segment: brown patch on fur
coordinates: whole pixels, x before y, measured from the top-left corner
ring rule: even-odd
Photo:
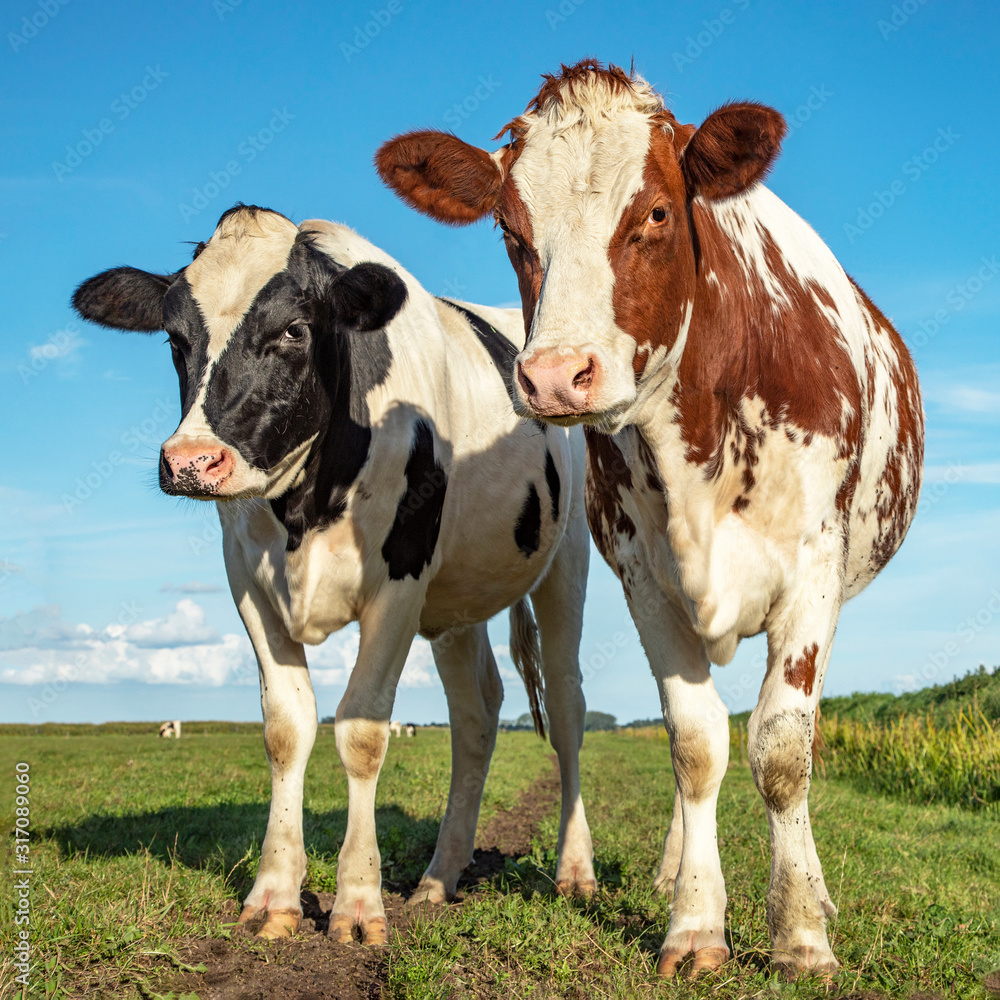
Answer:
[[[686,303],[692,299],[696,276],[695,254],[687,225],[684,182],[672,141],[663,129],[654,125],[651,129],[650,149],[644,170],[644,183],[623,213],[608,246],[608,258],[614,275],[613,304],[616,324],[634,338],[638,346],[649,351],[672,346],[680,327]],[[645,365],[643,356],[637,351],[637,359],[643,364],[633,366],[636,377],[640,377]],[[665,213],[662,221],[654,221],[650,215],[657,208]]]
[[[682,738],[671,736],[670,746],[675,779],[682,794],[687,801],[694,803],[701,801],[706,797],[711,789],[710,780],[712,773],[713,763],[707,742],[699,737]]]
[[[804,648],[801,656],[795,660],[793,666],[791,654],[786,659],[784,665],[784,674],[786,682],[791,686],[802,691],[807,697],[812,694],[815,681],[816,667],[816,658],[819,648],[817,643],[813,643],[811,647]]]
[[[770,718],[761,726],[750,749],[751,766],[755,782],[767,808],[775,812],[783,812],[801,800],[807,792],[811,770],[810,744],[807,733],[809,717],[785,713]]]
[[[387,727],[378,723],[354,719],[349,723],[345,745],[341,748],[341,758],[345,768],[349,775],[359,780],[368,780],[376,778],[381,768],[387,746],[388,736]]]
[[[587,426],[585,433],[587,444],[587,463],[585,495],[587,519],[599,550],[608,562],[615,566],[614,535],[621,535],[631,539],[636,535],[635,525],[625,511],[621,501],[621,491],[630,492],[633,486],[631,472],[624,456],[612,437],[598,433]]]
[[[455,225],[464,225],[475,221],[492,211],[496,204],[502,178],[495,162],[487,152],[464,142],[452,135],[434,130],[412,132],[390,139],[380,147],[375,156],[375,167],[381,179],[409,205],[442,222]]]
[[[687,143],[681,163],[690,196],[699,195],[710,200],[725,199],[741,193],[765,176],[779,153],[781,142],[787,131],[784,119],[777,111],[755,102],[733,102],[724,105],[709,115]]]
[[[264,729],[264,742],[267,755],[272,765],[283,768],[294,754],[297,743],[294,732],[286,720],[282,718],[276,718],[268,721]]]

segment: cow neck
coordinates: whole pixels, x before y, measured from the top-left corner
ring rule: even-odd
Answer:
[[[372,437],[371,424],[367,401],[368,391],[386,381],[391,361],[385,330],[337,336],[337,357],[325,366],[328,381],[329,417],[323,421],[294,486],[280,498],[272,501],[272,510],[285,527],[288,536],[286,549],[290,552],[298,549],[307,531],[325,528],[343,517],[349,505],[350,492],[368,458]]]

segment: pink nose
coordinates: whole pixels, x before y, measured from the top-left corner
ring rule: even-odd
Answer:
[[[596,359],[591,355],[562,355],[540,354],[517,363],[518,382],[528,404],[538,416],[549,417],[580,415],[588,412],[590,395],[598,378],[599,370]]]
[[[233,471],[235,463],[231,452],[218,442],[206,441],[202,442],[195,441],[169,446],[164,446],[161,453],[161,479],[165,478],[179,493],[199,494],[216,492]]]

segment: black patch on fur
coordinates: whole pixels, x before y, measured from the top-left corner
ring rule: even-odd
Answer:
[[[520,552],[527,558],[539,549],[541,540],[541,508],[539,495],[533,483],[529,487],[528,493],[518,518],[514,531],[514,540]]]
[[[158,275],[130,267],[118,267],[101,273],[82,283],[73,294],[72,306],[82,318],[109,328],[141,332],[155,332],[164,329],[163,310],[164,297],[178,275]]]
[[[545,477],[550,496],[551,510],[552,519],[554,523],[558,522],[559,510],[559,503],[561,484],[555,464],[550,452],[546,448]]]
[[[394,522],[382,547],[382,554],[388,566],[390,579],[403,580],[408,574],[417,580],[426,566],[431,563],[438,539],[447,485],[447,476],[434,455],[434,437],[428,422],[419,419],[415,424],[411,450],[405,468],[406,488],[398,503]]]
[[[515,360],[519,350],[505,337],[483,318],[451,300],[443,298],[439,300],[444,302],[464,315],[482,344],[489,354],[503,381],[509,395],[514,399],[513,377]]]

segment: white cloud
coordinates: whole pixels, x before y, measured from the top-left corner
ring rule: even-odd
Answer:
[[[150,683],[187,683],[217,686],[227,683],[256,683],[256,668],[251,646],[246,636],[231,634],[220,636],[205,623],[204,609],[188,599],[182,599],[171,613],[163,618],[125,624],[116,622],[101,629],[62,620],[59,607],[47,606],[0,621],[0,682],[26,685],[48,683],[59,680],[87,683],[105,683],[128,680]]]
[[[205,624],[205,614],[203,609],[188,597],[178,602],[174,611],[164,618],[137,623],[123,627],[121,638],[139,647],[148,648],[174,648],[184,646],[216,644],[221,640],[214,629]],[[109,632],[117,627],[109,626]]]
[[[928,398],[950,409],[977,414],[1000,414],[1000,393],[969,385],[958,384],[933,388],[928,394]]]
[[[314,687],[345,686],[357,660],[360,636],[357,625],[351,625],[332,635],[319,647],[307,647],[307,656],[310,666],[310,674]],[[432,649],[429,642],[417,635],[412,644],[399,683],[399,687],[414,688],[439,686],[440,682],[434,666]]]
[[[952,485],[960,483],[979,484],[1000,484],[1000,461],[991,463],[955,464],[946,466],[940,465],[931,465],[925,466],[924,473],[925,484],[930,485],[937,483]]]

